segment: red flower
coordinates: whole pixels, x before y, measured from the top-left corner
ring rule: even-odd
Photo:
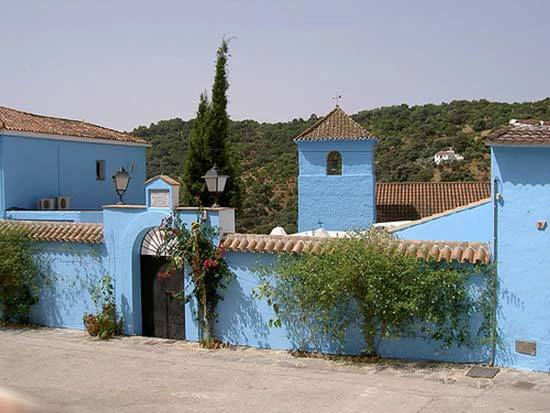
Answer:
[[[204,260],[202,264],[205,269],[216,268],[218,265],[218,261],[214,259],[210,259],[208,258]]]
[[[165,271],[159,271],[157,274],[157,278],[161,279],[165,279],[168,278],[169,274]]]
[[[174,274],[171,272],[163,271],[159,271],[156,276],[157,276],[157,278],[162,280],[170,277]]]

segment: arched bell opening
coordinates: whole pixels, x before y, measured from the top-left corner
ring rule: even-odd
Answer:
[[[145,235],[141,243],[140,252],[141,294],[142,330],[144,336],[158,337],[185,340],[185,316],[183,296],[184,286],[183,272],[179,271],[168,276],[165,275],[168,265],[168,257],[172,247],[164,244],[162,230],[158,227],[152,227]]]
[[[328,153],[327,158],[327,164],[326,171],[327,175],[342,175],[342,157],[340,153],[336,151],[332,151]]]

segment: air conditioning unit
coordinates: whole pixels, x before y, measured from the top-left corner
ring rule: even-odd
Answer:
[[[43,210],[54,210],[55,208],[55,199],[53,198],[42,198],[44,199],[39,199],[38,204],[38,209]]]
[[[66,210],[70,209],[70,197],[65,196],[61,196],[56,198],[57,204],[57,209],[60,210]]]

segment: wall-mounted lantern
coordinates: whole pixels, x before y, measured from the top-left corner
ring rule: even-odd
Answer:
[[[112,178],[115,186],[115,190],[118,195],[120,199],[118,203],[119,205],[123,205],[123,195],[127,190],[130,179],[131,179],[127,171],[123,166]]]
[[[218,200],[219,196],[223,193],[228,177],[227,175],[219,175],[218,170],[215,164],[202,178],[204,179],[207,185],[208,190],[214,197],[214,203],[211,207],[219,207]]]

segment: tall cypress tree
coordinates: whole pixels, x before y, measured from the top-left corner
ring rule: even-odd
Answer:
[[[229,139],[229,117],[227,113],[227,91],[229,87],[227,76],[228,42],[225,38],[217,51],[216,72],[212,92],[212,100],[210,104],[204,92],[201,96],[196,122],[190,137],[190,147],[185,164],[183,179],[185,185],[184,200],[187,205],[195,205],[210,206],[213,202],[213,198],[209,193],[201,177],[215,164],[218,168],[219,173],[229,175],[225,190],[219,200],[221,205],[226,206],[239,207],[241,203],[242,183],[238,159],[231,146]]]
[[[205,182],[201,177],[211,166],[211,157],[206,142],[208,136],[210,109],[210,105],[205,91],[200,95],[200,99],[196,117],[193,123],[193,128],[190,133],[189,140],[189,146],[186,157],[182,179],[184,183],[183,190],[183,200],[185,205],[194,206],[208,205],[209,199]]]

